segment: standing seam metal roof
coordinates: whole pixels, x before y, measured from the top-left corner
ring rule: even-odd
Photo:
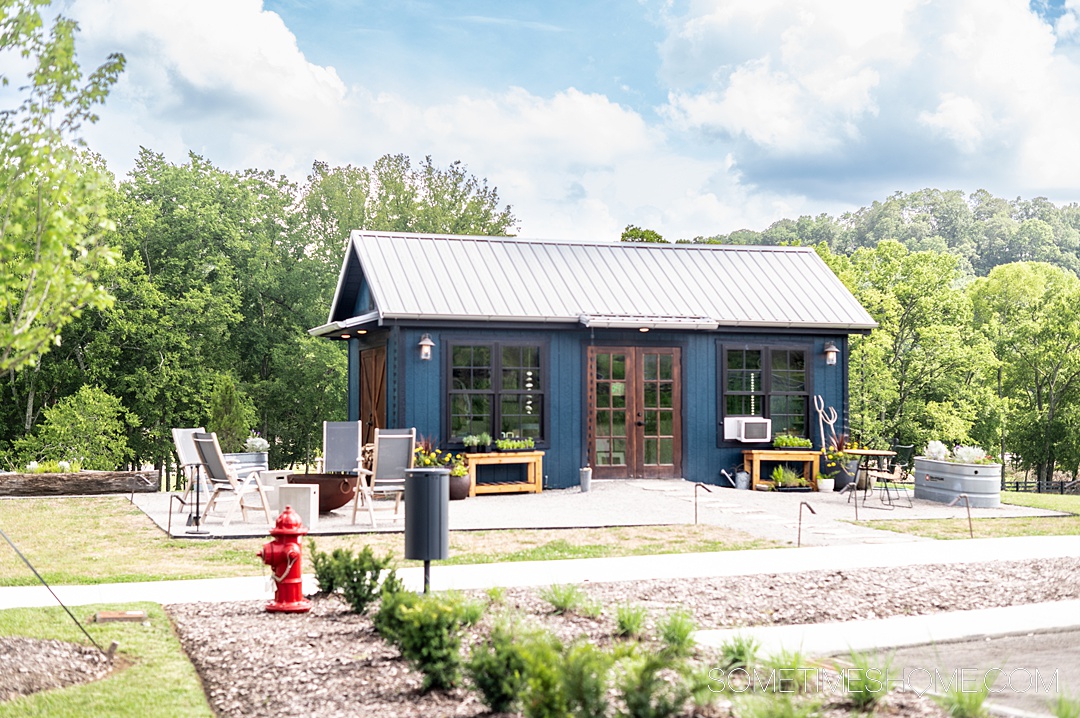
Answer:
[[[710,320],[720,327],[741,327],[867,330],[878,325],[811,248],[684,244],[592,243],[508,238],[353,231],[348,251],[358,259],[381,320],[404,319],[553,322],[580,322],[586,316],[631,317],[642,322]],[[346,275],[347,255],[330,315],[330,324],[352,317],[352,309]]]

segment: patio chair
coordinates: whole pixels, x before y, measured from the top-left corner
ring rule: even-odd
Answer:
[[[361,479],[358,483],[357,495],[354,499],[352,522],[356,524],[356,517],[361,499],[365,502],[372,527],[376,526],[374,501],[376,497],[394,497],[393,511],[395,520],[399,517],[400,504],[404,493],[405,471],[413,467],[416,433],[415,428],[405,429],[376,429],[374,433],[374,452],[371,470],[360,468]]]
[[[175,428],[171,430],[181,473],[184,477],[186,486],[181,499],[186,503],[195,486],[195,481],[201,481],[203,490],[209,490],[201,471],[202,460],[192,437],[194,433],[205,433],[205,429],[201,427],[195,428]]]
[[[228,526],[239,507],[243,521],[247,521],[247,510],[259,508],[244,504],[245,498],[252,495],[258,495],[268,526],[272,523],[270,507],[264,488],[259,480],[259,471],[255,471],[242,478],[226,463],[215,433],[194,433],[192,437],[201,458],[201,462],[207,479],[214,488],[204,514],[208,516],[221,499],[235,499],[236,503],[225,513],[224,526]]]
[[[341,472],[358,474],[362,466],[363,430],[361,421],[330,422],[326,421],[323,426],[323,460],[321,472],[326,473],[334,473]]]
[[[907,508],[913,508],[910,491],[910,469],[915,448],[911,445],[894,445],[890,448],[897,455],[890,457],[887,467],[887,471],[877,471],[875,477],[878,481],[879,499],[891,508],[897,505],[894,501],[899,501],[902,495],[907,504]]]

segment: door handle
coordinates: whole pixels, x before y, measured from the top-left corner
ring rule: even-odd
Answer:
[[[636,426],[644,426],[644,422],[642,421],[639,421],[635,422]]]

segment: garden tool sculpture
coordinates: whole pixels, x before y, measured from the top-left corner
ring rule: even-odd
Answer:
[[[822,447],[829,446],[830,440],[824,433],[824,423],[829,425],[832,438],[835,438],[835,424],[838,419],[837,413],[835,407],[828,407],[828,412],[825,411],[825,404],[824,397],[820,395],[815,395],[814,399],[815,407],[819,417],[819,430],[821,435]]]

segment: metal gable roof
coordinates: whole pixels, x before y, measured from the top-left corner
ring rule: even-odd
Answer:
[[[354,256],[371,291],[380,321],[410,319],[483,321],[581,323],[591,326],[678,326],[690,328],[740,327],[867,330],[878,325],[811,248],[715,245],[612,243],[584,243],[508,238],[353,231],[328,324],[310,331],[314,334],[328,334],[352,315],[352,305],[346,305],[358,285]]]

